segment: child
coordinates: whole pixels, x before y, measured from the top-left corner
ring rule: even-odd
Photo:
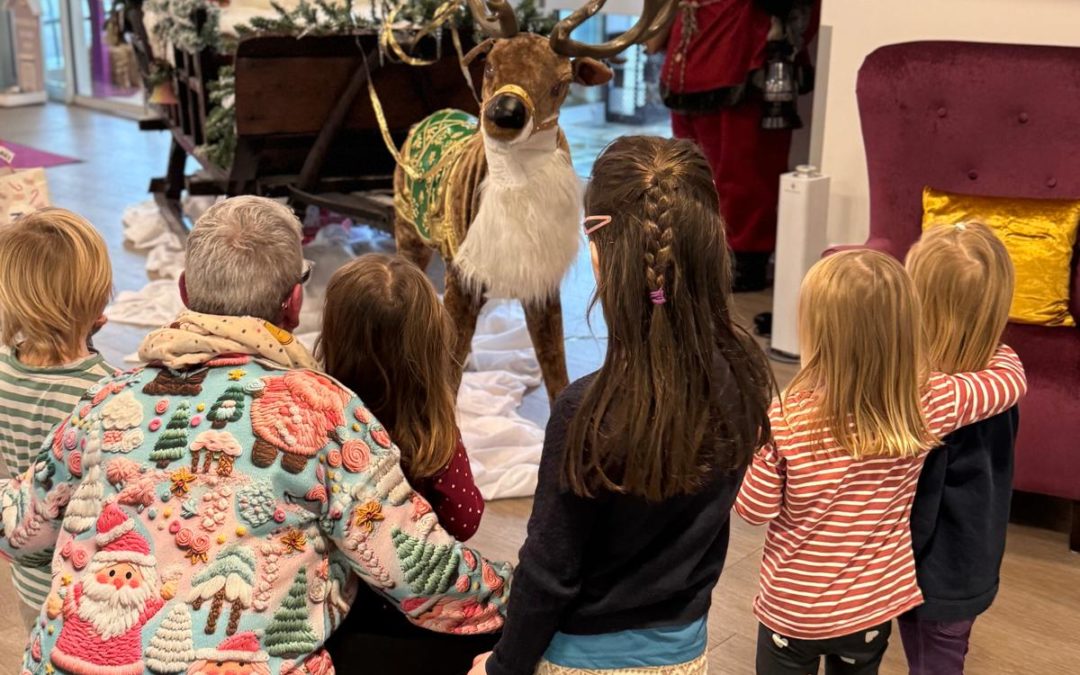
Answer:
[[[706,160],[691,142],[647,137],[617,139],[597,160],[585,199],[586,225],[600,302],[609,333],[607,352],[600,370],[572,384],[557,400],[548,423],[536,496],[502,638],[491,655],[477,659],[473,674],[505,675],[640,672],[693,675],[706,672],[706,621],[713,589],[723,568],[728,543],[730,510],[742,474],[755,448],[770,437],[767,407],[772,376],[760,348],[734,321],[731,308],[731,266],[714,183]]]
[[[477,532],[485,504],[476,486],[456,422],[456,403],[452,379],[449,318],[429,280],[421,270],[400,256],[367,254],[341,267],[332,277],[326,290],[322,332],[315,355],[324,362],[326,372],[357,394],[389,431],[401,451],[403,467],[411,484],[429,501],[444,528],[462,543]]]
[[[769,523],[762,564],[761,589],[753,604],[759,625],[757,672],[761,675],[816,672],[823,655],[827,673],[877,674],[891,631],[890,621],[923,601],[916,582],[909,523],[910,507],[926,451],[957,428],[997,414],[1015,405],[1027,388],[1022,366],[1010,348],[1000,346],[984,371],[956,375],[926,374],[923,362],[919,301],[910,279],[898,262],[881,252],[861,250],[836,254],[816,263],[803,282],[798,310],[803,367],[769,412],[775,440],[760,450],[748,471],[735,510],[751,524]]]
[[[114,371],[90,346],[90,336],[104,324],[103,312],[112,292],[112,274],[105,242],[89,222],[68,210],[49,207],[23,216],[0,230],[0,422],[0,453],[6,466],[5,478],[18,476],[27,471],[40,452],[48,433],[73,409],[86,388]],[[20,609],[28,628],[36,619],[52,583],[50,557],[15,559],[11,573],[21,604]]]
[[[326,290],[322,332],[316,354],[324,361],[326,372],[354,391],[385,426],[401,451],[401,462],[409,481],[430,504],[443,527],[461,542],[471,538],[479,526],[485,503],[476,486],[456,422],[456,404],[452,378],[449,318],[429,280],[417,266],[398,256],[367,254],[342,266],[332,277]],[[492,636],[462,637],[443,636],[412,626],[399,611],[365,588],[361,588],[352,613],[327,645],[335,662],[344,664],[362,656],[366,667],[375,672],[459,675],[467,669],[474,655],[492,648]],[[437,663],[432,663],[431,654],[441,654]]]
[[[974,619],[988,608],[996,595],[1009,515],[1013,468],[1013,452],[1019,416],[1015,405],[1008,411],[950,434],[939,448],[930,451],[919,479],[911,517],[912,540],[918,583],[926,602],[900,617],[898,624],[912,675],[961,675]],[[906,265],[921,300],[930,369],[946,373],[968,372],[987,367],[1007,324],[1015,274],[1006,248],[987,226],[974,223],[929,229],[908,253]]]

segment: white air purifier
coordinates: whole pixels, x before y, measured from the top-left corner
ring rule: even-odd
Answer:
[[[799,165],[794,172],[780,175],[777,242],[776,246],[770,357],[782,362],[797,362],[800,357],[797,326],[797,306],[801,282],[810,267],[820,259],[827,246],[827,216],[830,178],[820,174],[814,166]]]

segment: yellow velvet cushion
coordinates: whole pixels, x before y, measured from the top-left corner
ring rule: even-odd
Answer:
[[[1059,200],[987,197],[944,192],[927,187],[923,193],[923,230],[934,226],[976,221],[989,226],[1003,242],[1013,262],[1016,274],[1015,289],[1010,311],[1010,320],[1021,323],[1051,326],[1076,326],[1068,308],[1071,264],[1080,216],[1080,200]]]

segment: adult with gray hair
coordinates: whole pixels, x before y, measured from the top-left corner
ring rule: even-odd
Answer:
[[[55,549],[52,566],[74,584],[50,595],[42,611],[60,630],[35,629],[23,665],[26,671],[46,662],[76,675],[202,672],[198,664],[212,660],[219,673],[258,665],[259,672],[327,672],[330,658],[322,648],[356,595],[358,579],[375,589],[418,625],[446,633],[487,633],[501,628],[509,588],[510,566],[487,561],[452,538],[438,523],[430,505],[408,485],[400,465],[400,453],[381,424],[356,396],[316,370],[312,355],[292,336],[302,301],[303,264],[300,223],[286,207],[260,197],[237,197],[216,204],[198,220],[189,237],[187,267],[180,284],[187,307],[170,325],[147,335],[139,352],[147,367],[109,377],[94,386],[46,442],[33,471],[0,486],[4,517],[0,533],[0,557],[40,556]],[[119,616],[94,616],[94,606],[121,607]],[[159,631],[142,629],[160,613]]]

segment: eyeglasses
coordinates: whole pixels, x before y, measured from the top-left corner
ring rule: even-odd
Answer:
[[[299,281],[299,285],[305,285],[310,279],[315,266],[315,261],[304,259],[304,268]]]
[[[583,228],[586,236],[588,236],[605,226],[611,223],[613,217],[605,215],[588,216],[584,220]],[[590,223],[594,224],[590,227]]]

